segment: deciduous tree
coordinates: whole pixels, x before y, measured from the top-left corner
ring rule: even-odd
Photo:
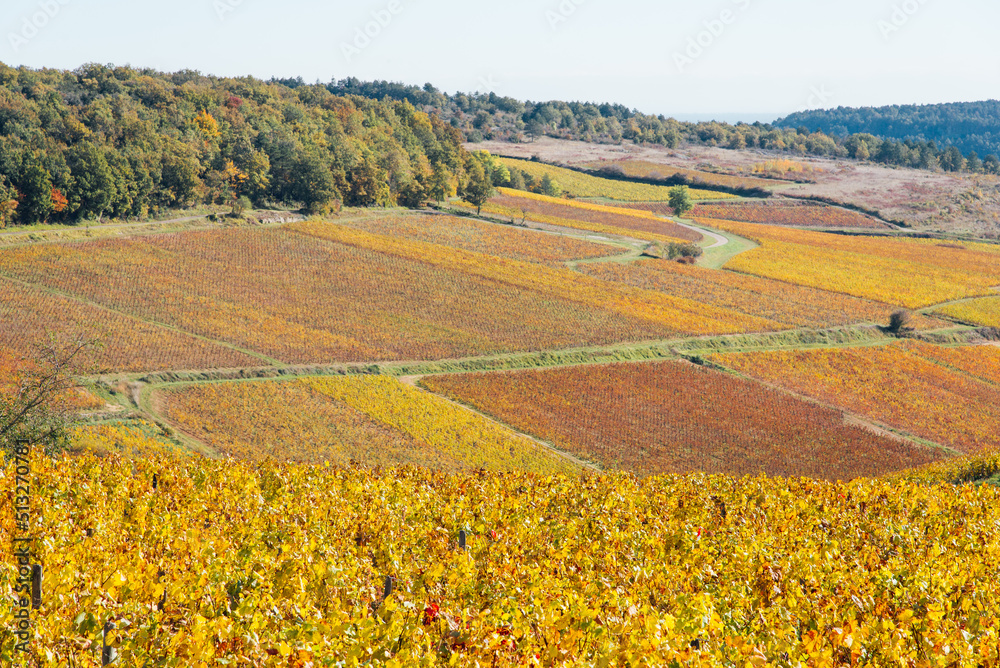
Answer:
[[[681,217],[688,213],[693,207],[693,202],[691,198],[689,190],[687,186],[676,186],[670,190],[669,203],[676,216]]]

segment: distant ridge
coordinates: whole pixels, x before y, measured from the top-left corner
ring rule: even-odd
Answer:
[[[941,148],[954,146],[967,155],[974,150],[980,157],[1000,154],[1000,100],[924,105],[897,105],[859,108],[841,107],[833,109],[798,112],[776,121],[775,126],[790,128],[802,127],[840,137],[860,133],[867,133],[883,139],[908,140],[923,142],[933,141]]]

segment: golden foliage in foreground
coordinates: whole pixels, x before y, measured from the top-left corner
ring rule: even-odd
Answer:
[[[45,572],[42,608],[34,612],[33,666],[98,666],[103,624],[114,619],[119,630],[111,639],[122,666],[431,666],[668,666],[996,665],[1000,643],[1000,491],[992,487],[927,486],[898,481],[860,480],[850,484],[698,475],[637,480],[622,476],[575,479],[519,474],[444,475],[421,469],[375,470],[232,462],[84,459],[33,462],[36,556]],[[14,567],[6,550],[0,568],[0,627],[12,628]],[[12,529],[9,503],[0,517],[0,541],[10,545]],[[11,666],[14,657],[9,633],[0,646],[0,663]],[[0,470],[0,487],[13,489],[14,464]],[[468,550],[456,549],[460,530],[468,532]],[[383,600],[384,577],[395,578],[392,592]]]

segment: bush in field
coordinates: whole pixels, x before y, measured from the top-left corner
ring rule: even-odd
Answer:
[[[911,328],[912,314],[909,310],[901,309],[892,313],[889,320],[888,331],[894,334],[899,334]]]
[[[676,259],[680,260],[687,259],[693,260],[703,254],[703,249],[695,243],[670,243],[666,249],[666,253],[667,259],[675,260]]]

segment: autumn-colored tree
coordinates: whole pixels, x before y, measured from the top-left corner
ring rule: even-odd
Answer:
[[[68,207],[68,201],[64,194],[59,189],[53,189],[51,196],[53,207],[53,212],[57,213],[61,213]]]
[[[236,216],[242,215],[243,210],[246,208],[239,199],[247,199],[242,193],[248,178],[247,174],[238,168],[232,161],[227,159],[224,164],[222,172],[223,186],[223,195],[225,199],[231,207],[232,214]]]
[[[384,206],[389,204],[390,193],[384,171],[369,156],[364,159],[350,171],[349,179],[351,186],[346,198],[345,203],[350,206]]]
[[[218,138],[221,134],[219,128],[218,123],[213,116],[203,109],[194,119],[195,124],[199,129],[207,138],[212,139]]]
[[[17,364],[13,384],[0,388],[0,452],[10,454],[16,444],[42,445],[48,453],[58,449],[64,442],[68,416],[72,406],[68,393],[79,385],[74,376],[90,364],[86,361],[89,354],[98,345],[95,340],[82,339],[68,342],[52,342],[39,346],[34,359]]]

